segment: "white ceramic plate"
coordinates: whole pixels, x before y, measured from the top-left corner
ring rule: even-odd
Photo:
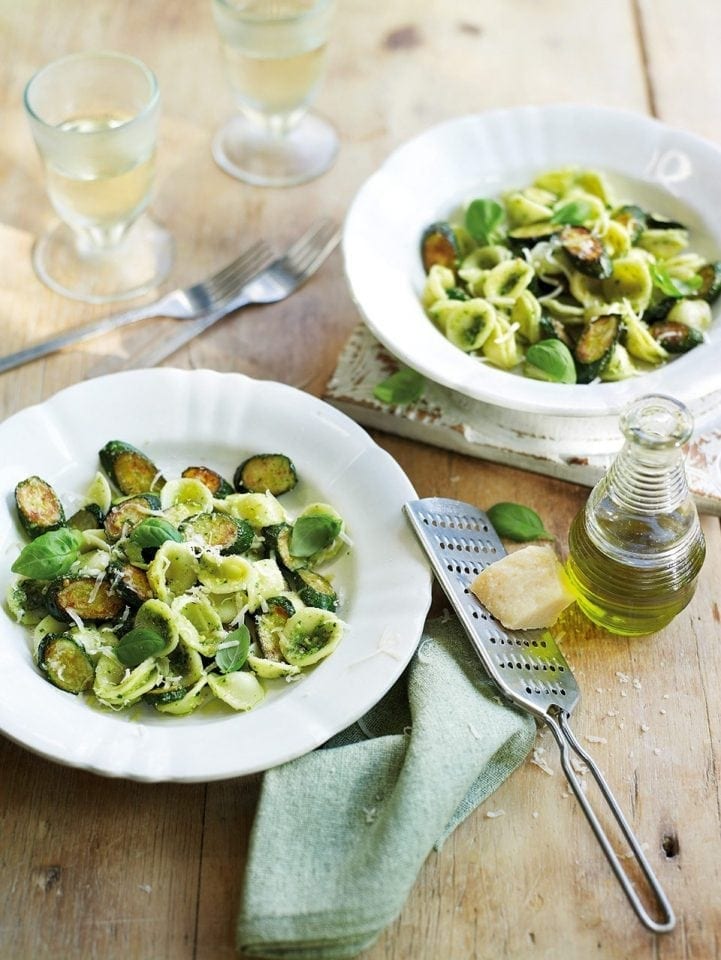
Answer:
[[[560,105],[506,110],[453,119],[432,128],[396,150],[358,192],[347,217],[343,237],[345,268],[352,296],[371,331],[397,358],[435,381],[476,399],[517,410],[575,416],[617,413],[629,400],[647,393],[664,392],[689,403],[721,385],[718,302],[708,343],[648,374],[618,383],[563,385],[535,381],[482,364],[450,343],[424,315],[419,299],[425,278],[418,253],[422,229],[477,196],[493,197],[513,186],[524,186],[540,171],[567,165],[587,166],[606,171],[619,196],[689,224],[693,248],[711,259],[721,259],[721,151],[712,144],[644,116],[600,108]]]
[[[42,677],[31,660],[28,629],[16,624],[5,610],[0,615],[0,731],[31,750],[57,761],[107,775],[147,781],[211,781],[263,770],[308,752],[357,719],[383,695],[402,672],[418,641],[430,600],[430,570],[402,513],[402,504],[416,495],[400,467],[349,418],[309,395],[280,384],[251,380],[238,374],[162,369],[117,374],[78,384],[0,423],[2,506],[0,510],[0,587],[3,597],[13,576],[9,569],[24,541],[15,514],[13,493],[16,482],[35,473],[49,481],[67,505],[69,494],[82,494],[98,468],[98,451],[109,439],[123,439],[145,450],[168,476],[177,475],[188,465],[203,463],[230,477],[245,454],[270,450],[286,452],[295,462],[301,482],[283,501],[292,514],[305,503],[321,499],[334,505],[345,519],[353,549],[332,566],[342,603],[339,613],[349,627],[335,652],[295,683],[276,681],[263,702],[248,714],[200,712],[185,718],[165,717],[144,706],[121,713],[93,709],[82,699],[56,689]]]

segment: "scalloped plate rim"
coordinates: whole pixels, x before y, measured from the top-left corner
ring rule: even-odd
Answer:
[[[113,423],[126,429],[123,438],[152,453],[165,443],[170,457],[192,463],[191,432],[196,432],[196,448],[227,450],[226,465],[249,448],[229,440],[225,427],[255,405],[259,418],[265,408],[267,421],[288,417],[288,435],[279,441],[296,461],[303,486],[304,454],[297,445],[304,432],[317,464],[304,464],[312,479],[299,495],[301,504],[323,492],[317,477],[324,468],[323,454],[332,459],[329,501],[341,504],[353,545],[349,559],[340,559],[339,587],[347,593],[341,615],[348,610],[349,632],[335,652],[299,682],[274,693],[263,704],[246,714],[181,718],[132,717],[98,710],[55,688],[40,676],[29,655],[29,629],[14,623],[5,609],[0,616],[3,638],[0,655],[5,695],[0,698],[0,731],[10,739],[50,760],[106,776],[149,782],[208,782],[256,773],[305,754],[362,716],[400,676],[417,645],[430,603],[431,570],[400,510],[416,493],[400,466],[348,417],[317,398],[287,385],[255,380],[241,374],[166,368],[113,374],[69,386],[43,402],[23,409],[0,423],[0,440],[13,436],[20,446],[0,470],[5,504],[0,513],[0,539],[5,560],[0,582],[4,596],[21,539],[12,504],[13,469],[52,467],[48,481],[84,475],[89,480],[98,468],[97,459],[87,462],[86,448],[98,448],[116,433],[113,425],[100,437],[105,412],[122,402],[127,405]],[[208,434],[197,440],[203,424],[189,420],[187,440],[177,425],[169,427],[172,439],[160,441],[161,425],[141,421],[137,404],[154,399],[160,406],[171,397],[191,416],[193,391],[202,388],[215,403]],[[51,450],[46,454],[28,449],[35,441],[25,425],[39,421],[48,424]],[[95,435],[72,442],[87,415]],[[381,611],[373,600],[392,589],[394,603]],[[56,482],[61,499],[83,489],[66,489]],[[382,558],[371,549],[384,536]],[[263,424],[246,424],[251,438]]]

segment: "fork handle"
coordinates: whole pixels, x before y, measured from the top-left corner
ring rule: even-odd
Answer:
[[[185,322],[179,330],[165,339],[155,348],[134,357],[123,369],[148,368],[155,366],[174,354],[190,341],[202,333],[228,314],[248,305],[249,301],[247,297],[237,296],[229,304],[208,313],[193,321]]]
[[[157,300],[153,303],[141,306],[122,312],[113,314],[72,329],[19,351],[0,358],[0,373],[4,372],[53,353],[63,348],[117,328],[128,325],[140,320],[160,315]]]
[[[560,748],[562,766],[567,779],[589,822],[609,863],[638,918],[645,927],[655,933],[669,932],[674,928],[676,920],[673,910],[641,847],[600,770],[590,756],[578,742],[568,724],[569,713],[559,710],[558,719],[549,714],[544,714],[543,719],[550,728]],[[571,751],[581,758],[588,767],[633,854],[634,858],[645,878],[663,917],[663,922],[656,921],[646,910],[612,846],[576,775],[571,763]]]

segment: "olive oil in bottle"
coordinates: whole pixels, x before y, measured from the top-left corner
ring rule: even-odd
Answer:
[[[694,502],[690,497],[684,467],[683,444],[691,437],[693,421],[684,405],[669,397],[652,394],[630,404],[621,417],[620,426],[626,442],[604,478],[598,483],[570,527],[567,572],[582,611],[592,621],[615,635],[640,636],[658,631],[665,626],[691,601],[705,554],[705,544]]]

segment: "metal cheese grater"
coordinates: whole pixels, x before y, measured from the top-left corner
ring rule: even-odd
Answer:
[[[560,749],[562,766],[568,781],[629,901],[644,926],[656,933],[668,932],[675,926],[675,917],[670,904],[616,800],[595,763],[577,741],[568,724],[570,713],[581,698],[577,682],[556,643],[547,631],[507,631],[487,611],[470,591],[469,586],[481,570],[507,553],[488,518],[474,506],[450,499],[428,498],[407,503],[405,510],[420,541],[431,561],[435,573],[457,614],[486,670],[505,696],[548,724]],[[571,751],[583,760],[599,787],[652,892],[663,919],[659,922],[651,917],[639,897],[582,788],[571,763]]]

